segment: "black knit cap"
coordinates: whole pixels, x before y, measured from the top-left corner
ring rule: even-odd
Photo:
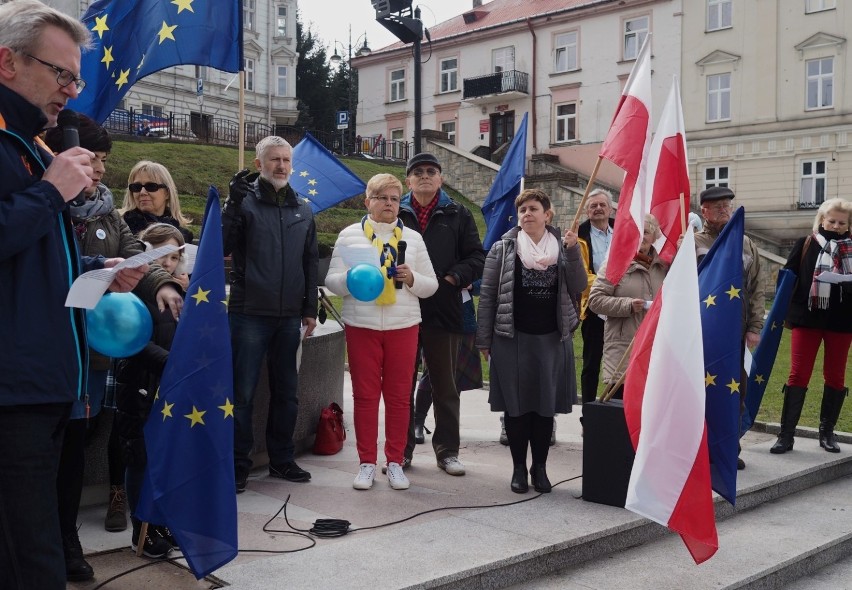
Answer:
[[[413,169],[422,165],[431,165],[436,167],[440,171],[442,170],[441,165],[438,160],[432,153],[422,152],[417,154],[408,160],[406,171],[406,176],[410,175]]]
[[[727,187],[715,186],[704,190],[700,194],[700,204],[710,201],[715,201],[725,199],[733,199],[735,196],[733,191]]]

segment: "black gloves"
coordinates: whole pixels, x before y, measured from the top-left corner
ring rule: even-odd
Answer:
[[[234,175],[229,183],[229,194],[228,201],[233,204],[239,206],[249,191],[252,182],[257,177],[257,173],[251,175],[248,169],[243,169]]]

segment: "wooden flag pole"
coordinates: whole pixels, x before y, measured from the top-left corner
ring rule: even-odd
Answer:
[[[685,234],[687,225],[687,221],[685,205],[685,196],[682,191],[679,196],[680,209],[682,226],[682,234]]]
[[[145,541],[149,524],[148,522],[142,522],[140,529],[140,533],[137,542],[137,546],[136,553],[138,557],[143,556]]]
[[[574,219],[571,225],[571,231],[575,233],[577,232],[581,217],[583,215],[585,204],[591,191],[597,176],[603,157],[599,156],[590,176],[583,196],[579,205]]]
[[[615,384],[610,383],[605,389],[601,396],[600,401],[605,402],[609,401],[612,397],[617,389],[624,383],[626,375],[626,370],[625,363],[629,364],[629,359],[635,340],[635,334],[634,336],[620,360],[616,368],[615,373],[622,372],[621,376]]]
[[[238,153],[238,170],[243,170],[245,166],[245,158],[244,154],[245,148],[245,131],[244,127],[245,113],[245,104],[244,91],[245,73],[242,69],[239,73],[239,103],[238,124],[239,130]]]

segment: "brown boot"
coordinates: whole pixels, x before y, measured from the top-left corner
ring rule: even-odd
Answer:
[[[111,486],[109,497],[109,504],[105,520],[105,530],[111,532],[120,532],[127,529],[127,512],[126,508],[127,502],[126,492],[124,486]]]

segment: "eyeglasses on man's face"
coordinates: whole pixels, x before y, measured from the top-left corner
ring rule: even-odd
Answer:
[[[86,82],[82,79],[77,77],[70,71],[51,63],[38,58],[30,54],[26,53],[24,55],[53,70],[58,74],[56,80],[60,87],[66,87],[73,83],[75,84],[78,93],[82,91],[86,86]]]
[[[433,177],[439,174],[441,172],[435,168],[416,168],[410,173],[417,178],[421,178],[425,176]]]
[[[167,188],[165,184],[160,184],[153,182],[141,183],[135,182],[137,183],[130,183],[128,187],[130,191],[136,193],[140,192],[144,188],[147,192],[151,193],[161,189]]]

